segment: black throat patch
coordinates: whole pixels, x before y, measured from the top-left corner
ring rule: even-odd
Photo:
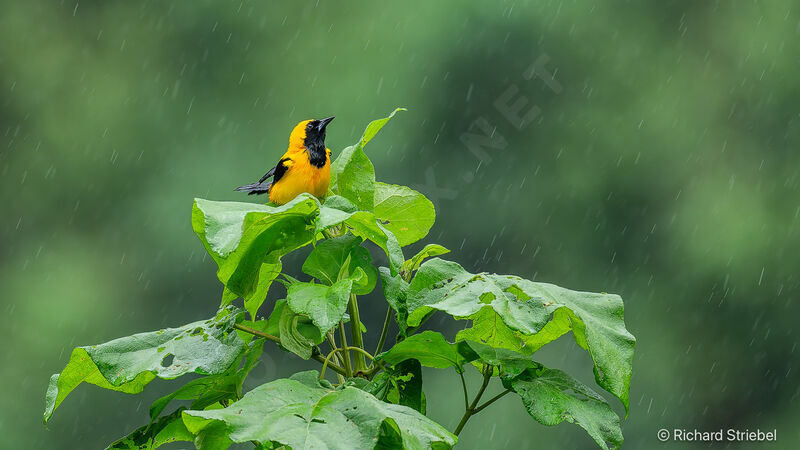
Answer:
[[[304,145],[308,153],[310,164],[319,168],[323,167],[327,161],[326,147],[324,142],[326,134],[326,129],[318,130],[319,120],[313,120],[307,125],[306,132],[306,136],[304,140]]]

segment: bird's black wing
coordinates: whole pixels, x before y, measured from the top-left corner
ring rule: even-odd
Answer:
[[[258,182],[242,186],[235,189],[238,191],[246,191],[250,195],[268,193],[271,186],[280,179],[286,172],[291,164],[290,158],[282,158],[275,167],[269,170],[265,175],[260,178]],[[266,180],[272,176],[274,180],[267,182]]]
[[[263,182],[267,179],[273,176],[273,175],[276,171],[277,166],[272,168],[269,171],[258,180],[258,183],[262,183]]]
[[[290,158],[286,158],[282,158],[276,166],[276,167],[266,174],[265,177],[266,178],[272,175],[273,177],[273,184],[279,181],[287,171],[292,162]]]

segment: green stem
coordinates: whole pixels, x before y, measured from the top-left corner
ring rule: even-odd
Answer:
[[[463,370],[458,372],[460,376],[461,379],[463,392],[464,396],[464,400],[465,410],[468,410],[469,408],[468,390],[466,384],[465,378],[464,377]]]
[[[326,334],[326,338],[332,353],[336,353],[334,351],[337,347],[335,340],[335,336],[333,332],[334,331],[330,331]],[[334,355],[333,362],[341,366],[342,362],[340,359],[339,355]],[[344,383],[346,380],[342,374],[336,374],[340,383]]]
[[[479,390],[472,403],[467,407],[461,420],[453,433],[458,436],[471,416],[477,413],[477,405],[486,388],[488,385],[492,375],[493,369],[491,365],[485,365],[483,369],[483,382]],[[497,399],[495,398],[486,403],[489,403]],[[483,405],[481,408],[489,405]]]
[[[351,363],[350,356],[348,351],[344,351],[343,354],[344,366],[346,373],[346,377],[350,378],[352,375]],[[339,321],[339,328],[340,336],[342,347],[346,349],[347,347],[346,331],[345,330],[343,321]]]
[[[391,323],[392,315],[392,311],[393,311],[391,307],[389,307],[386,314],[382,330],[378,344],[374,353],[376,356],[382,352],[388,332],[389,327]]]
[[[325,372],[330,360],[337,352],[343,351],[346,349],[342,348],[333,348],[333,349],[325,359],[321,370],[319,379],[321,380],[324,379]]]
[[[487,401],[483,404],[482,405],[477,407],[473,412],[473,414],[476,414],[493,403],[494,402],[510,392],[513,392],[510,390],[505,390],[491,399]]]
[[[253,335],[256,336],[261,337],[280,344],[280,338],[251,328],[245,326],[240,324],[235,324],[234,327],[235,328]]]
[[[361,328],[361,324],[358,307],[357,297],[354,293],[350,295],[349,309],[351,334],[354,346],[363,350],[364,346]],[[355,372],[364,371],[366,368],[366,361],[363,355],[359,353],[355,354],[353,367]]]

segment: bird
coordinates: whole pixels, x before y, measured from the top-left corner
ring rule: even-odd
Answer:
[[[280,205],[286,204],[302,193],[309,193],[320,199],[327,195],[330,179],[331,150],[325,146],[326,129],[328,125],[335,117],[331,116],[323,119],[312,119],[299,122],[290,134],[288,148],[275,167],[271,169],[255,183],[244,185],[234,189],[253,195],[268,193],[269,202]]]

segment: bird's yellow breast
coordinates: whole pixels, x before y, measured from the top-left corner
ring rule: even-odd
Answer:
[[[330,150],[326,149],[326,163],[320,168],[313,166],[305,152],[289,152],[284,157],[290,158],[286,172],[282,177],[271,186],[269,193],[270,201],[277,204],[285,204],[292,200],[301,193],[309,193],[319,198],[323,198],[328,190],[330,178]]]

